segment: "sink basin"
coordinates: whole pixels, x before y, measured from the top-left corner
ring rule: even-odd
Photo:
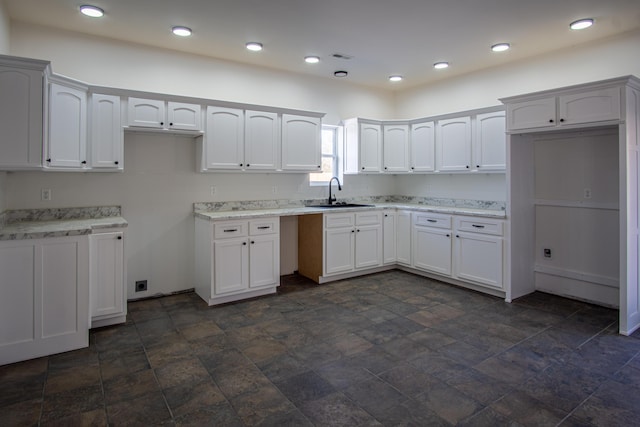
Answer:
[[[307,207],[316,208],[344,208],[365,207],[371,207],[374,205],[366,204],[344,203],[336,203],[332,204],[327,204],[311,205],[307,205]]]

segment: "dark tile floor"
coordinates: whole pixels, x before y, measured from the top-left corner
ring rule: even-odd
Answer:
[[[617,311],[536,292],[509,305],[502,300],[398,271],[394,271],[313,287],[294,277],[285,278],[282,290],[305,289],[210,309],[193,293],[129,303],[128,324],[91,331],[90,348],[0,367],[0,425],[180,425],[353,426],[386,425],[418,426],[437,425],[629,426],[640,424],[640,338],[617,336]]]

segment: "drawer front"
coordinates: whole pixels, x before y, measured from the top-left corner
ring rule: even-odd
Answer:
[[[372,225],[378,225],[382,223],[382,212],[378,211],[366,211],[368,212],[355,213],[355,222],[357,226]]]
[[[269,218],[252,220],[249,223],[249,234],[253,236],[258,235],[275,234],[279,232],[279,217],[273,217]]]
[[[248,221],[238,221],[228,222],[224,221],[226,222],[214,223],[214,239],[237,237],[248,236]]]
[[[456,230],[459,231],[487,234],[502,236],[504,233],[503,221],[485,218],[460,217],[456,217]]]
[[[442,214],[430,213],[416,213],[413,215],[414,219],[414,225],[419,226],[425,226],[430,227],[447,229],[451,229],[451,216]]]
[[[325,214],[324,218],[325,224],[325,228],[335,228],[354,227],[354,214]]]

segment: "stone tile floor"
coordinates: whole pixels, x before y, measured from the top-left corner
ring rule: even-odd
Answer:
[[[90,348],[0,367],[0,425],[72,425],[362,426],[377,425],[552,426],[640,426],[640,338],[617,335],[617,311],[536,292],[509,305],[502,300],[398,271],[392,271],[313,287],[298,277],[285,277],[280,295],[210,308],[195,294],[188,293],[130,303],[127,324],[90,331]]]

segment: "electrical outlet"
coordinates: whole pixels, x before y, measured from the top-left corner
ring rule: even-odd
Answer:
[[[41,200],[44,201],[51,201],[52,199],[52,194],[51,189],[41,189]]]
[[[592,192],[590,188],[585,188],[584,191],[584,198],[586,199],[590,199],[592,196]]]
[[[551,253],[551,249],[549,248],[544,248],[543,250],[543,254],[545,258],[549,258],[549,260],[552,256]]]
[[[216,186],[211,186],[210,189],[210,193],[212,196],[216,194],[217,189]]]
[[[272,186],[272,192],[273,194],[277,194],[278,190],[278,187],[276,186]]]
[[[135,282],[135,292],[147,291],[147,280],[141,280]]]

